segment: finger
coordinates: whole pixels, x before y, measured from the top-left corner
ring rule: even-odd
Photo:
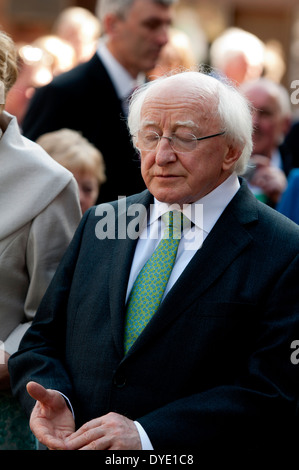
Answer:
[[[90,443],[79,448],[77,449],[80,450],[110,450],[111,448],[111,444],[110,440],[105,437],[98,439],[91,442]]]
[[[84,424],[75,432],[70,437],[70,439],[75,438],[76,438],[89,432],[95,429],[99,429],[101,427],[102,423],[102,422],[101,418],[96,418]]]
[[[102,430],[98,428],[96,428],[85,433],[75,438],[70,439],[66,439],[66,445],[69,450],[87,450],[104,449],[108,448],[104,443],[107,439]]]
[[[92,420],[85,424],[74,433],[71,434],[67,439],[67,444],[70,449],[79,449],[84,446],[88,445],[94,441],[101,438],[105,435],[105,431],[100,424],[101,423],[100,418],[95,418],[97,419]]]

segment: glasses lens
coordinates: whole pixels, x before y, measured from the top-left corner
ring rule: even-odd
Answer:
[[[177,133],[172,135],[172,147],[175,151],[180,152],[189,152],[195,150],[197,142],[196,138],[193,134],[184,132],[179,132]]]
[[[162,138],[166,139],[169,143],[172,148],[175,152],[182,152],[186,153],[195,150],[197,145],[198,141],[200,141],[218,136],[225,135],[225,130],[219,133],[206,136],[198,138],[193,134],[186,132],[180,131],[180,130],[176,133],[171,135],[170,137],[161,135],[154,131],[146,130],[142,130],[138,132],[137,148],[140,150],[156,150],[158,144]]]
[[[171,137],[161,136],[155,131],[147,131],[143,131],[139,131],[138,136],[137,147],[141,150],[155,150],[162,137],[168,140],[173,150],[179,152],[189,152],[195,149],[197,141],[196,138],[193,134],[180,132],[181,133],[173,134]]]
[[[160,140],[160,138],[159,134],[153,131],[139,131],[138,135],[137,146],[140,150],[155,150]]]

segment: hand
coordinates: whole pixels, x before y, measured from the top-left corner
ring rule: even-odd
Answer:
[[[67,437],[71,435],[75,429],[75,424],[73,416],[66,403],[64,398],[59,392],[52,390],[47,390],[39,384],[35,382],[29,382],[27,385],[28,394],[37,401],[30,417],[30,426],[32,431],[38,440],[47,447],[52,450],[65,450],[66,446],[65,442]]]
[[[136,426],[133,421],[123,416],[116,413],[108,413],[108,414],[90,421],[85,424],[74,433],[66,439],[67,447],[70,450],[138,450],[142,450],[139,434]]]
[[[279,200],[287,185],[287,181],[286,177],[284,173],[281,169],[270,166],[270,162],[268,158],[261,156],[255,156],[251,159],[256,163],[256,169],[254,174],[250,182],[254,186],[260,187],[272,202],[277,203]]]
[[[8,367],[8,360],[10,356],[7,352],[0,349],[0,390],[6,390],[10,389],[10,381]]]

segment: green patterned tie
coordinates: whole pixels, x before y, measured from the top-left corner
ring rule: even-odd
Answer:
[[[163,214],[162,219],[165,224],[163,236],[158,246],[152,255],[143,267],[138,275],[131,291],[127,306],[125,326],[124,345],[126,354],[130,348],[157,310],[159,306],[170,276],[174,264],[181,235],[181,213],[176,211]]]

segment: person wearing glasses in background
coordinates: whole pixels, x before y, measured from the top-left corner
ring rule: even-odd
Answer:
[[[190,449],[202,456],[207,454],[231,457],[239,450],[246,456],[284,449],[295,424],[295,411],[299,380],[299,370],[290,361],[290,344],[299,335],[298,278],[299,230],[296,225],[257,200],[239,175],[245,171],[252,147],[252,122],[248,103],[237,90],[208,75],[189,71],[153,81],[133,95],[128,121],[134,144],[140,150],[142,175],[148,189],[125,200],[97,206],[86,213],[54,280],[41,305],[34,324],[26,335],[17,354],[10,359],[12,387],[31,417],[31,429],[43,444],[54,449],[153,449],[157,451]],[[142,214],[136,227],[136,234],[131,231],[138,211]],[[126,220],[127,236],[122,229],[122,220]],[[190,223],[181,223],[181,214],[188,218]]]

